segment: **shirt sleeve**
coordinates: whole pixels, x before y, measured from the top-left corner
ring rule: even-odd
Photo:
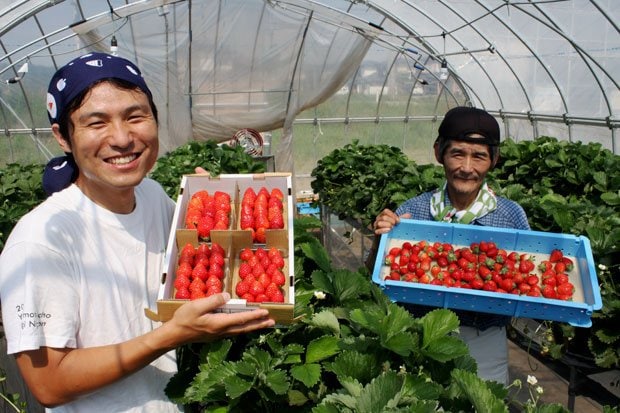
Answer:
[[[2,314],[7,343],[7,353],[11,354],[23,351],[37,349],[43,346],[59,348],[76,348],[76,334],[79,305],[75,283],[71,279],[68,263],[64,257],[44,245],[33,242],[22,242],[11,245],[4,251],[0,260],[1,273],[0,277],[2,296]]]

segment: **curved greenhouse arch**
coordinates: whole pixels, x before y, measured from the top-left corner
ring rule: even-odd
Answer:
[[[237,130],[245,127],[272,133],[277,168],[308,175],[313,163],[334,146],[356,140],[399,145],[413,158],[429,160],[407,148],[425,146],[435,135],[437,122],[448,108],[462,103],[484,108],[503,122],[503,136],[523,141],[544,135],[575,141],[595,142],[619,154],[620,61],[620,10],[613,0],[515,1],[480,0],[456,3],[451,1],[241,0],[204,2],[153,0],[72,0],[42,1],[8,1],[0,13],[0,79],[2,83],[0,117],[5,135],[0,142],[4,162],[45,161],[59,150],[49,136],[49,125],[42,105],[47,82],[54,70],[74,57],[91,50],[109,51],[113,37],[117,41],[119,54],[137,62],[152,87],[161,116],[162,154],[190,140],[227,141]],[[448,77],[442,78],[441,64],[445,61]],[[311,162],[297,162],[312,152]],[[19,72],[27,62],[29,71]]]

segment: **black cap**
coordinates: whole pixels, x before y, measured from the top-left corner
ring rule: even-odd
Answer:
[[[455,140],[486,144],[492,146],[498,146],[500,142],[500,130],[499,125],[495,118],[485,111],[481,109],[470,107],[455,107],[447,112],[438,129],[438,138],[444,141]],[[479,134],[485,138],[469,138],[468,134]]]

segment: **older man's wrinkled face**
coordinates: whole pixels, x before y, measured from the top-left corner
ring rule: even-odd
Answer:
[[[449,143],[444,152],[442,159],[437,147],[435,148],[437,160],[443,163],[450,196],[459,198],[450,200],[455,204],[464,203],[468,206],[476,197],[486,175],[493,165],[489,146],[485,144],[479,144],[454,140]],[[475,134],[469,137],[478,137]]]

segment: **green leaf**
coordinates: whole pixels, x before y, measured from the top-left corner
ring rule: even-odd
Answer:
[[[592,173],[592,177],[596,184],[603,188],[607,188],[608,183],[607,180],[607,174],[603,171],[595,171]]]
[[[398,401],[403,384],[403,378],[398,376],[395,372],[390,371],[379,376],[366,386],[360,395],[357,405],[357,411],[361,413],[372,413],[385,411],[390,408],[394,408],[398,406]]]
[[[403,396],[409,398],[420,399],[424,400],[435,401],[439,398],[443,391],[443,386],[437,383],[430,381],[425,377],[406,374],[405,383],[403,390]]]
[[[207,364],[212,367],[215,366],[219,366],[226,358],[229,352],[233,342],[229,339],[223,339],[212,342],[206,344],[202,346],[201,351],[201,359],[206,360]]]
[[[289,405],[294,406],[301,406],[308,402],[309,400],[306,396],[305,394],[298,390],[289,390],[288,395]]]
[[[564,407],[564,406],[558,403],[550,403],[552,404],[547,404],[541,405],[536,407],[533,413],[570,413],[570,411],[565,408]]]
[[[238,376],[229,376],[225,378],[224,377],[223,382],[225,386],[227,395],[233,399],[237,398],[252,389],[253,382],[249,380],[245,380]]]
[[[289,389],[289,384],[286,372],[279,370],[274,370],[267,373],[265,383],[274,393],[279,395],[286,394]]]
[[[331,268],[331,264],[329,256],[325,248],[324,248],[319,244],[311,244],[307,243],[300,246],[302,250],[307,257],[315,262],[321,270],[328,272]]]
[[[409,355],[416,347],[415,343],[417,342],[416,335],[409,332],[399,332],[390,336],[382,340],[382,345],[386,348],[392,351],[401,356],[405,357]]]
[[[326,329],[332,332],[334,335],[339,336],[340,334],[340,325],[337,318],[332,311],[325,310],[318,313],[314,314],[308,324],[322,329]]]
[[[334,295],[335,294],[335,290],[329,277],[325,272],[318,270],[312,272],[311,276],[312,284],[317,290],[325,292],[329,294]]]
[[[305,386],[309,388],[315,385],[320,380],[321,372],[321,365],[314,363],[306,364],[294,366],[291,369],[291,374],[293,378],[302,382]]]
[[[368,383],[374,377],[380,373],[381,368],[377,361],[377,356],[373,353],[362,353],[358,351],[353,351],[345,350],[336,356],[333,362],[326,364],[326,369],[334,373],[342,382],[346,378],[356,378],[359,382]]]
[[[459,338],[454,336],[444,336],[436,338],[423,348],[423,354],[437,361],[444,362],[469,354],[468,346]]]
[[[422,347],[424,348],[428,346],[434,341],[444,337],[449,333],[456,331],[459,325],[459,321],[455,313],[446,309],[435,309],[422,317],[423,337]]]
[[[498,399],[485,384],[483,380],[479,378],[476,374],[462,370],[452,370],[451,375],[453,379],[453,385],[458,387],[459,389],[473,405],[476,413],[508,413],[508,408],[503,401]]]
[[[308,345],[306,353],[306,364],[313,363],[328,358],[338,353],[339,349],[338,345],[339,341],[338,337],[330,336],[324,336],[317,339],[311,341]]]
[[[336,270],[332,273],[333,281],[333,289],[335,298],[341,303],[350,300],[355,299],[355,300],[359,299],[360,295],[367,294],[369,290],[367,278],[358,273],[343,269],[341,270]]]
[[[602,194],[601,195],[601,199],[607,204],[611,206],[616,206],[620,205],[620,194],[616,192],[617,193],[611,192],[606,192]]]

